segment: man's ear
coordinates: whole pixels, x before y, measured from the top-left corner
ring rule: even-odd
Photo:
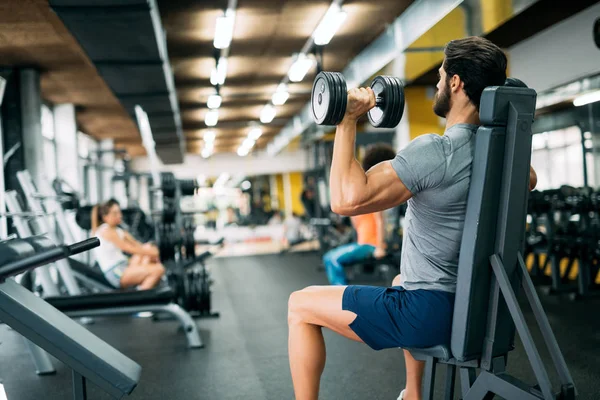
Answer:
[[[464,83],[457,74],[453,75],[450,81],[450,90],[453,92],[457,92],[463,89]]]

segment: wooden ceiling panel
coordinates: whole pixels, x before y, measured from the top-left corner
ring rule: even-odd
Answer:
[[[78,109],[77,119],[79,127],[82,131],[99,139],[117,137],[127,137],[139,142],[139,135],[137,127],[100,76],[92,63],[76,41],[57,16],[50,8],[47,0],[5,0],[0,2],[0,59],[3,65],[35,67],[41,71],[41,84],[42,98],[51,103],[73,103]]]
[[[278,85],[286,75],[292,63],[294,54],[300,51],[331,4],[331,0],[239,0],[232,43],[229,52],[227,78],[220,90],[222,101],[217,128],[236,126],[233,130],[243,140],[244,131],[239,132],[239,127],[258,122],[261,110],[270,100]],[[210,74],[215,65],[215,50],[212,43],[217,19],[227,5],[226,1],[204,2],[160,0],[159,4],[167,32],[168,44],[180,105],[184,130],[198,137],[205,128],[203,122],[207,109],[205,104],[209,96],[215,93],[215,89],[210,83]],[[323,68],[327,70],[341,70],[365,47],[384,31],[386,27],[410,5],[411,0],[382,0],[377,2],[363,0],[344,2],[344,8],[348,14],[347,19],[330,44],[325,48]],[[277,107],[276,125],[269,128],[276,134],[286,122],[300,111],[310,99],[310,92],[316,71],[312,70],[302,82],[289,85],[290,98],[284,106]],[[268,135],[260,140],[267,141]]]
[[[97,138],[114,138],[124,143],[137,154],[141,154],[140,139],[136,124],[120,104],[76,41],[49,6],[47,0],[5,0],[0,2],[0,58],[4,65],[24,65],[38,67],[42,73],[42,98],[53,103],[74,103],[77,107],[79,128]],[[233,152],[246,135],[249,125],[258,121],[262,107],[266,104],[291,65],[292,55],[301,49],[330,5],[331,0],[239,0],[236,12],[236,23],[230,51],[227,79],[220,92],[223,98],[217,136],[231,141],[219,146]],[[167,34],[167,41],[186,134],[198,138],[203,131],[206,99],[216,91],[210,84],[210,74],[215,64],[213,42],[216,19],[227,5],[227,1],[158,0],[162,21]],[[325,50],[324,68],[340,70],[410,4],[410,0],[377,0],[345,1],[348,19]],[[277,108],[277,120],[263,128],[264,133],[256,147],[265,146],[289,119],[299,112],[308,100],[314,75],[312,70],[302,83],[289,85],[290,97],[286,104]]]

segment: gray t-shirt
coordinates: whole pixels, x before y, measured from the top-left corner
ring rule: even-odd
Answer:
[[[413,195],[409,201],[405,218],[401,263],[402,285],[407,290],[425,289],[455,292],[459,254],[464,224],[474,148],[474,139],[478,125],[458,124],[448,128],[443,136],[432,134],[419,136],[397,153],[392,165],[398,176]]]

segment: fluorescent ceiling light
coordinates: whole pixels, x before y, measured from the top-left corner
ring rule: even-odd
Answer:
[[[573,101],[573,105],[577,107],[581,106],[600,101],[600,90],[597,91],[589,93],[579,96]]]
[[[218,109],[221,105],[222,101],[222,97],[220,95],[217,94],[209,96],[207,103],[208,108],[213,109]]]
[[[275,93],[273,94],[272,99],[272,103],[275,105],[281,105],[285,104],[289,97],[289,93],[287,89],[287,85],[286,85],[282,83],[278,87]]]
[[[323,46],[328,44],[346,19],[347,13],[337,4],[332,4],[316,29],[313,34],[314,42],[317,45]]]
[[[289,97],[289,93],[286,91],[278,91],[272,95],[272,103],[275,105],[281,105],[285,104],[285,103]]]
[[[239,147],[237,151],[238,156],[242,157],[248,155],[249,151],[249,148]]]
[[[249,149],[253,147],[256,141],[249,137],[247,138],[246,138],[242,144],[242,147],[247,148]]]
[[[205,118],[205,124],[210,127],[216,126],[218,122],[219,116],[219,114],[218,110],[210,110],[206,113]]]
[[[220,57],[215,68],[212,69],[210,81],[212,85],[223,85],[225,81],[227,72],[228,60],[224,57]]]
[[[216,25],[214,41],[213,43],[215,48],[220,49],[224,49],[229,47],[232,40],[235,21],[235,14],[236,14],[234,10],[228,9],[224,15],[217,18]]]
[[[305,54],[299,54],[289,70],[288,74],[290,81],[295,82],[301,82],[304,78],[314,63],[314,59],[313,59]]]
[[[204,148],[201,153],[201,154],[203,158],[207,158],[211,156],[212,154],[212,150],[207,148]]]
[[[205,142],[204,147],[204,149],[206,149],[211,152],[214,150],[214,142]]]
[[[250,130],[248,134],[248,138],[255,141],[263,134],[262,129],[257,127]]]
[[[272,122],[276,114],[276,110],[272,105],[268,104],[262,109],[260,117],[260,121],[265,124]]]
[[[204,132],[203,138],[205,142],[214,142],[216,135],[215,131],[211,129]]]

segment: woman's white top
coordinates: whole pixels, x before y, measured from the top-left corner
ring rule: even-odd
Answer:
[[[128,261],[128,260],[124,253],[113,243],[103,238],[103,234],[110,228],[107,224],[101,224],[96,231],[95,236],[100,240],[100,246],[94,249],[96,259],[102,271],[105,273],[111,270],[118,265]],[[122,240],[124,237],[124,231],[120,228],[116,228],[117,233]]]

